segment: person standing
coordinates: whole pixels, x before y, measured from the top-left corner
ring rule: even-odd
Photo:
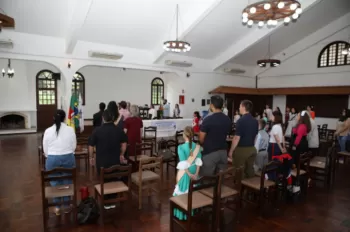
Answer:
[[[203,121],[200,128],[199,139],[200,143],[203,147],[202,155],[203,165],[200,171],[200,176],[205,176],[214,175],[216,171],[225,169],[227,164],[227,144],[226,139],[230,132],[232,126],[230,118],[222,112],[223,103],[223,99],[219,96],[211,96],[211,102],[210,107],[212,114],[206,117]]]
[[[76,139],[76,135],[73,128],[68,126],[64,123],[66,115],[63,110],[58,110],[54,116],[54,125],[45,130],[43,138],[43,147],[44,153],[47,157],[45,165],[45,169],[48,171],[57,168],[75,168],[75,161],[74,152],[76,148],[77,143]],[[72,184],[71,180],[57,180],[50,182],[51,186],[65,185]],[[65,196],[63,197],[54,198],[52,202],[57,203],[62,201],[69,201],[70,197]],[[69,213],[72,208],[68,205],[64,205],[65,213]],[[57,216],[60,215],[61,207],[55,207],[55,213]]]
[[[236,110],[234,117],[234,123],[238,123],[237,122],[240,118],[241,117],[238,110]]]
[[[135,150],[136,144],[140,144],[141,142],[141,137],[143,125],[143,121],[142,120],[139,116],[139,111],[138,106],[134,105],[131,105],[130,109],[131,117],[128,118],[124,123],[124,132],[127,134],[129,147],[128,150],[128,156],[132,156],[139,155],[139,151]]]
[[[195,111],[193,117],[192,127],[194,132],[195,133],[199,133],[200,129],[200,123],[201,119],[200,115],[198,111]]]
[[[314,120],[310,116],[311,131],[308,133],[307,138],[308,142],[308,146],[310,150],[311,151],[313,156],[317,156],[318,155],[319,145],[319,135],[317,126]]]
[[[106,107],[105,103],[101,102],[99,105],[99,107],[100,111],[94,114],[93,117],[93,127],[95,128],[101,126],[102,124],[103,118],[102,120],[102,115]]]
[[[268,160],[268,154],[267,150],[269,143],[269,134],[265,131],[266,124],[265,120],[261,119],[259,121],[259,131],[257,137],[255,141],[255,147],[257,151],[257,156],[255,160],[255,170],[257,171],[262,170],[263,166],[267,164]]]
[[[307,135],[311,130],[311,126],[309,114],[305,111],[300,112],[297,117],[298,122],[297,126],[292,129],[292,139],[291,143],[292,147],[292,155],[294,162],[295,165],[297,165],[299,161],[300,154],[302,154],[309,151],[308,144]]]
[[[270,107],[267,103],[266,106],[265,112],[267,115],[268,121],[272,121],[272,117],[273,117],[271,108]]]
[[[232,141],[231,147],[229,152],[229,156],[232,160],[235,167],[239,167],[243,166],[244,168],[243,178],[247,178],[254,177],[254,163],[257,155],[257,151],[254,145],[256,137],[258,133],[258,122],[251,114],[253,107],[253,103],[248,100],[243,100],[240,105],[239,111],[242,116],[236,123],[236,132],[234,137]]]
[[[278,156],[285,152],[285,143],[283,134],[282,121],[282,116],[279,111],[274,111],[273,114],[273,121],[272,119],[273,124],[272,128],[270,132],[270,136],[268,150],[268,156],[269,154],[268,160],[271,161],[273,156]]]
[[[112,115],[112,120],[113,120],[115,125],[121,129],[123,130],[124,127],[123,120],[124,122],[123,117],[119,112],[118,107],[115,101],[111,101],[108,103],[107,110],[108,112],[109,110],[111,117]]]
[[[313,106],[308,105],[306,108],[307,112],[308,110],[309,116],[313,119],[315,119],[315,112],[313,108]]]
[[[227,117],[228,115],[228,111],[226,103],[225,105],[224,103],[223,112]]]
[[[122,117],[123,115],[123,121],[125,121],[129,116],[130,118],[130,113],[128,109],[127,108],[127,103],[125,101],[121,101],[119,104],[120,110],[119,108],[119,113]]]
[[[170,116],[170,105],[167,101],[167,99],[164,99],[163,104],[163,118],[169,118]]]
[[[342,151],[346,151],[346,144],[349,139],[350,129],[350,110],[348,109],[347,108],[345,115],[342,119],[343,122],[338,126],[336,131],[334,135],[338,136],[338,141],[340,146],[340,150]]]
[[[173,117],[175,118],[179,118],[180,116],[181,110],[180,112],[179,104],[175,104],[175,109],[173,111]]]

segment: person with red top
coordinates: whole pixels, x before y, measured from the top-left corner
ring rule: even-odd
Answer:
[[[294,164],[297,164],[299,159],[300,154],[307,152],[308,152],[308,143],[307,136],[308,134],[311,130],[311,124],[309,114],[305,111],[303,111],[297,115],[297,119],[298,121],[297,126],[292,129],[292,153],[291,151],[294,160]]]
[[[141,136],[143,125],[142,119],[139,117],[139,113],[138,106],[134,105],[130,105],[130,112],[131,116],[127,118],[124,122],[124,130],[127,135],[128,139],[129,148],[128,149],[128,156],[132,156],[139,155],[135,149],[137,143],[141,143]]]
[[[313,106],[307,106],[307,108],[306,108],[310,115],[312,119],[315,119],[315,112],[313,108]]]
[[[200,122],[201,118],[199,113],[200,112],[196,111],[194,112],[194,116],[192,125],[194,133],[199,133],[200,129]]]

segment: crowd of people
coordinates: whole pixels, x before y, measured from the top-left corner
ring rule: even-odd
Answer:
[[[177,147],[179,159],[174,196],[180,195],[188,192],[190,180],[205,176],[212,175],[226,168],[228,161],[232,161],[234,167],[243,167],[243,178],[251,178],[270,161],[287,154],[291,162],[290,171],[298,161],[299,155],[310,150],[316,155],[319,147],[319,139],[318,130],[313,118],[315,114],[310,106],[298,113],[295,108],[287,108],[283,124],[283,115],[278,107],[273,110],[267,105],[260,118],[252,115],[253,103],[248,100],[242,101],[233,119],[235,126],[235,131],[229,148],[228,137],[232,131],[232,122],[225,111],[224,99],[219,96],[211,96],[210,112],[205,118],[201,118],[199,112],[194,112],[193,125],[185,128],[183,135],[185,143]],[[138,106],[123,101],[118,104],[113,100],[106,105],[100,102],[99,111],[93,117],[93,125],[95,129],[89,139],[89,152],[91,164],[96,166],[98,176],[101,167],[107,168],[116,165],[127,165],[128,156],[137,155],[136,144],[141,143],[143,123],[139,115]],[[76,148],[76,136],[73,128],[67,126],[64,122],[66,116],[64,110],[58,110],[54,118],[54,125],[47,129],[44,134],[43,141],[44,152],[47,157],[46,169],[50,170],[56,167],[71,168],[75,166],[74,152]],[[350,123],[350,110],[344,110],[338,124],[336,133],[343,150],[349,133]],[[185,219],[183,214],[177,209],[175,215],[181,220]],[[193,141],[195,133],[199,140],[197,144]],[[65,206],[64,212],[69,212],[71,206]],[[56,207],[55,213],[60,215],[61,209]],[[67,183],[51,182],[53,186]],[[177,106],[175,114],[180,114],[180,110]],[[291,149],[287,150],[286,142],[287,140]],[[66,200],[63,198],[58,198],[54,201]],[[116,207],[106,205],[106,209]]]

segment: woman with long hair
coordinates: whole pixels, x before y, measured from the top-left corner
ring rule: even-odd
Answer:
[[[131,105],[130,108],[130,112],[131,116],[124,121],[124,130],[126,134],[127,134],[129,147],[128,148],[128,155],[131,156],[140,155],[136,149],[135,151],[136,144],[141,143],[141,135],[143,126],[143,122],[141,118],[139,116],[139,109],[137,105]]]
[[[178,172],[176,178],[177,183],[174,191],[173,196],[176,196],[188,193],[190,182],[191,179],[196,180],[198,177],[200,166],[202,166],[202,159],[201,150],[200,146],[193,142],[194,133],[191,127],[187,126],[189,127],[185,127],[183,135],[185,142],[184,144],[178,146],[178,151],[179,161],[180,161],[177,165]],[[185,214],[181,210],[174,208],[174,215],[180,220],[186,220],[187,218]]]
[[[285,150],[285,143],[283,134],[282,123],[282,115],[277,111],[275,111],[271,114],[273,115],[272,120],[273,125],[271,130],[270,132],[270,136],[268,150],[268,160],[271,161],[273,156],[277,156],[282,154]]]
[[[77,144],[76,139],[76,135],[72,127],[67,126],[64,122],[66,115],[63,110],[57,110],[57,111],[53,118],[54,122],[53,126],[52,126],[45,130],[43,138],[43,147],[45,156],[47,156],[45,167],[46,170],[51,170],[55,168],[75,168],[75,160],[74,153]],[[50,182],[51,186],[66,185],[73,183],[69,180],[57,180]],[[67,196],[63,197],[54,198],[53,200],[55,203],[63,201],[69,201],[70,197]],[[70,205],[67,204],[63,206],[65,213],[69,213],[72,209]],[[55,214],[60,215],[61,208],[56,206],[55,210]],[[62,176],[64,175],[62,172]]]
[[[309,148],[308,147],[308,142],[307,138],[308,134],[311,130],[311,126],[310,117],[308,113],[305,110],[300,113],[297,116],[298,123],[297,124],[292,130],[292,138],[291,142],[292,150],[292,155],[294,160],[294,164],[298,164],[300,154],[302,154],[306,152],[308,152]]]
[[[119,109],[117,103],[114,101],[110,101],[108,104],[107,109],[110,113],[111,114],[115,125],[120,128],[123,129],[123,116],[119,114]]]
[[[181,110],[180,112],[179,104],[175,104],[175,107],[173,113],[173,117],[175,118],[179,118],[180,116]]]
[[[298,115],[296,110],[293,106],[289,114],[289,118],[288,125],[285,132],[285,137],[290,138],[292,135],[292,128],[296,126],[298,120],[297,119],[297,115]]]

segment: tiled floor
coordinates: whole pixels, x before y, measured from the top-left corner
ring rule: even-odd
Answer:
[[[42,215],[39,165],[37,151],[39,136],[35,134],[28,135],[0,136],[0,232],[7,232],[38,232],[43,231],[42,224]],[[260,232],[306,232],[310,231],[325,232],[341,232],[350,231],[350,183],[348,179],[350,172],[350,166],[341,165],[337,177],[337,183],[331,192],[319,187],[310,189],[307,201],[294,204],[282,205],[280,209],[271,216],[266,218],[259,217],[255,208],[249,207],[244,208],[240,223],[234,225],[230,222],[233,215],[228,211],[225,215],[227,223],[225,231]],[[133,207],[120,210],[111,218],[113,222],[108,223],[103,227],[99,225],[90,225],[74,227],[70,226],[61,227],[55,224],[61,219],[64,223],[65,217],[59,218],[51,215],[50,222],[50,231],[61,232],[97,232],[122,231],[145,232],[169,232],[169,208],[168,199],[173,190],[174,182],[174,176],[169,176],[170,181],[164,181],[161,210],[157,209],[155,204],[147,204],[147,198],[144,198],[143,210],[138,211],[136,197],[134,197]],[[92,192],[91,186],[95,183],[93,175],[85,175],[83,167],[78,179],[79,185],[85,185],[90,186],[90,192]],[[205,231],[199,228],[192,231]],[[208,223],[203,221],[202,226]]]

